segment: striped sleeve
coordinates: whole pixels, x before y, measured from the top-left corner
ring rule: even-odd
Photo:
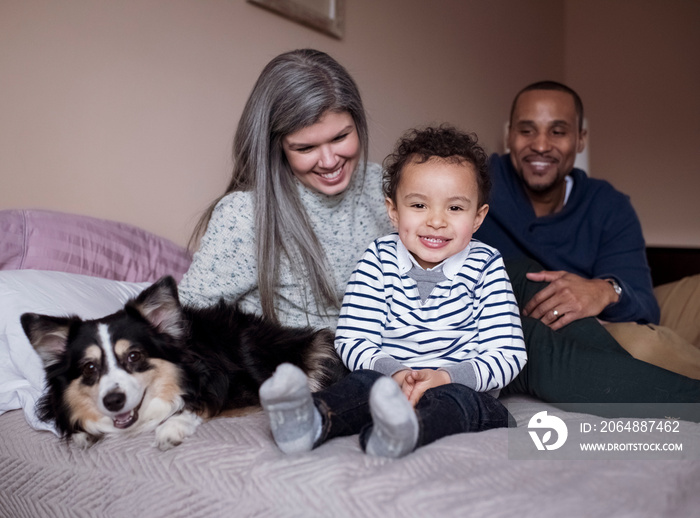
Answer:
[[[478,336],[476,343],[464,344],[478,353],[464,362],[472,366],[476,374],[476,387],[471,387],[478,391],[488,391],[502,388],[513,380],[524,366],[527,358],[518,307],[500,254],[494,253],[485,263],[482,273],[474,287],[473,299],[474,315]],[[456,382],[461,364],[445,368]]]
[[[357,265],[349,280],[340,313],[335,340],[335,347],[344,364],[351,370],[372,369],[378,360],[389,360],[395,362],[394,358],[381,350],[382,335],[387,315],[387,300],[384,283],[384,274],[376,240],[370,245]]]

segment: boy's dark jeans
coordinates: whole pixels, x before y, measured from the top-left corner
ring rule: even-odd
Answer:
[[[448,435],[467,432],[473,432],[508,426],[509,414],[505,407],[495,398],[485,393],[477,392],[463,385],[454,383],[430,389],[422,396],[415,408],[419,425],[419,434],[416,447],[426,445]],[[313,395],[314,401],[323,419],[323,427],[321,435],[313,447],[317,447],[326,441],[335,437],[351,435],[359,433],[361,446],[364,450],[372,430],[372,421],[369,404],[369,396],[372,384],[383,375],[373,370],[358,370],[351,373],[342,380],[328,388]]]

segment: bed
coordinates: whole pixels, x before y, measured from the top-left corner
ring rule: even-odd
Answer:
[[[86,451],[62,442],[49,425],[36,420],[33,407],[44,386],[39,363],[16,320],[21,312],[74,313],[91,318],[109,313],[166,272],[180,279],[190,261],[188,253],[173,243],[131,225],[45,211],[0,211],[0,466],[0,517],[65,517],[372,516],[635,516],[696,516],[700,507],[700,424],[671,420],[604,420],[573,406],[565,410],[522,396],[504,398],[517,427],[447,437],[396,461],[364,456],[355,437],[338,438],[307,454],[285,456],[275,447],[263,413],[208,421],[180,446],[164,453],[153,447],[153,435],[104,439]],[[602,439],[609,443],[682,444],[682,451],[662,452],[609,451],[585,454],[573,447],[588,438]],[[538,429],[534,420],[544,412],[561,420],[567,431],[565,447],[548,449],[563,436],[560,429]],[[653,428],[641,434],[624,431],[631,422]],[[585,430],[602,426],[615,431],[606,435]],[[533,433],[544,449],[538,449]]]

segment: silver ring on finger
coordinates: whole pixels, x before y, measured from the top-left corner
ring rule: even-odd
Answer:
[[[560,317],[560,314],[558,310],[554,309],[552,312],[552,313],[556,320],[557,319]]]

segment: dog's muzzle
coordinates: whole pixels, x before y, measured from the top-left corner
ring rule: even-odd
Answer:
[[[113,417],[113,423],[116,428],[121,429],[125,429],[133,425],[138,419],[138,411],[143,401],[143,397],[138,406],[128,412],[121,413]],[[106,409],[112,412],[117,412],[122,409],[126,401],[126,395],[120,391],[112,391],[103,397],[103,403]]]

